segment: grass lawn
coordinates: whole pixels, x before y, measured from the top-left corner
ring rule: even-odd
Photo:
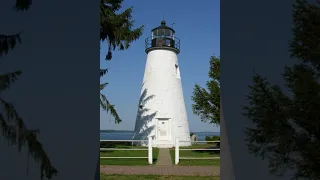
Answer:
[[[110,175],[100,174],[100,180],[220,180],[220,177],[218,176],[180,176],[162,175]]]
[[[113,150],[111,151],[101,151],[100,153],[100,157],[147,157],[148,155],[148,150]],[[116,159],[118,158],[112,159],[106,159],[100,158],[100,165],[126,165],[131,166],[150,165],[148,164],[148,160],[147,158],[139,159]],[[124,149],[137,149],[146,148],[148,147],[130,146],[117,146],[113,148]],[[156,163],[158,155],[159,149],[157,148],[153,148],[153,163]]]
[[[192,166],[220,166],[220,159],[195,159],[180,159],[179,164],[177,165]],[[210,151],[206,150],[202,151],[195,150],[197,151],[185,150],[186,151],[182,150],[179,151],[180,157],[198,157],[202,158],[207,157],[218,157],[220,156],[220,152],[218,151]],[[208,144],[197,144],[187,147],[180,147],[180,149],[213,149],[218,148],[214,146],[216,145]],[[174,165],[175,155],[175,151],[173,147],[170,151],[171,158]]]

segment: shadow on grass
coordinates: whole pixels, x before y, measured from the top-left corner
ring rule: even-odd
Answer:
[[[157,158],[153,158],[153,163],[154,165],[157,161]]]

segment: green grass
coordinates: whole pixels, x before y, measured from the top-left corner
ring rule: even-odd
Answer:
[[[146,150],[140,151],[142,150],[131,150],[133,151],[127,150],[115,150],[113,151],[101,151],[100,153],[100,157],[147,157],[148,155],[148,151]],[[139,159],[104,159],[100,158],[100,165],[124,165],[131,166],[150,165],[148,164],[148,160],[147,158]],[[130,149],[134,148],[135,149],[146,148],[148,147],[130,146],[117,146],[113,148]],[[156,163],[158,155],[159,149],[157,148],[153,148],[153,163]]]
[[[186,166],[220,166],[220,159],[202,159],[198,160],[180,159],[179,164],[177,165]],[[193,151],[189,150],[183,151],[179,151],[180,157],[219,157],[220,155],[220,153],[216,151]],[[209,144],[197,144],[187,147],[180,147],[180,149],[212,149],[216,148],[215,145]],[[175,151],[173,147],[171,150],[170,148],[170,153],[172,161],[174,164],[175,156]]]
[[[100,174],[100,180],[220,180],[220,177],[218,176],[180,176],[162,175],[110,175]]]

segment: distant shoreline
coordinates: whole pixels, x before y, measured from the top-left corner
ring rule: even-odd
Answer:
[[[100,132],[133,132],[133,130],[100,130]]]

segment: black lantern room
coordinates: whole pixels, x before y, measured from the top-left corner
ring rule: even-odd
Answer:
[[[145,41],[146,49],[146,53],[156,49],[164,49],[173,51],[178,54],[180,51],[180,40],[176,37],[175,36],[175,31],[171,28],[167,26],[165,21],[163,21],[162,20],[161,25],[156,28],[152,29],[152,36],[146,39]]]

